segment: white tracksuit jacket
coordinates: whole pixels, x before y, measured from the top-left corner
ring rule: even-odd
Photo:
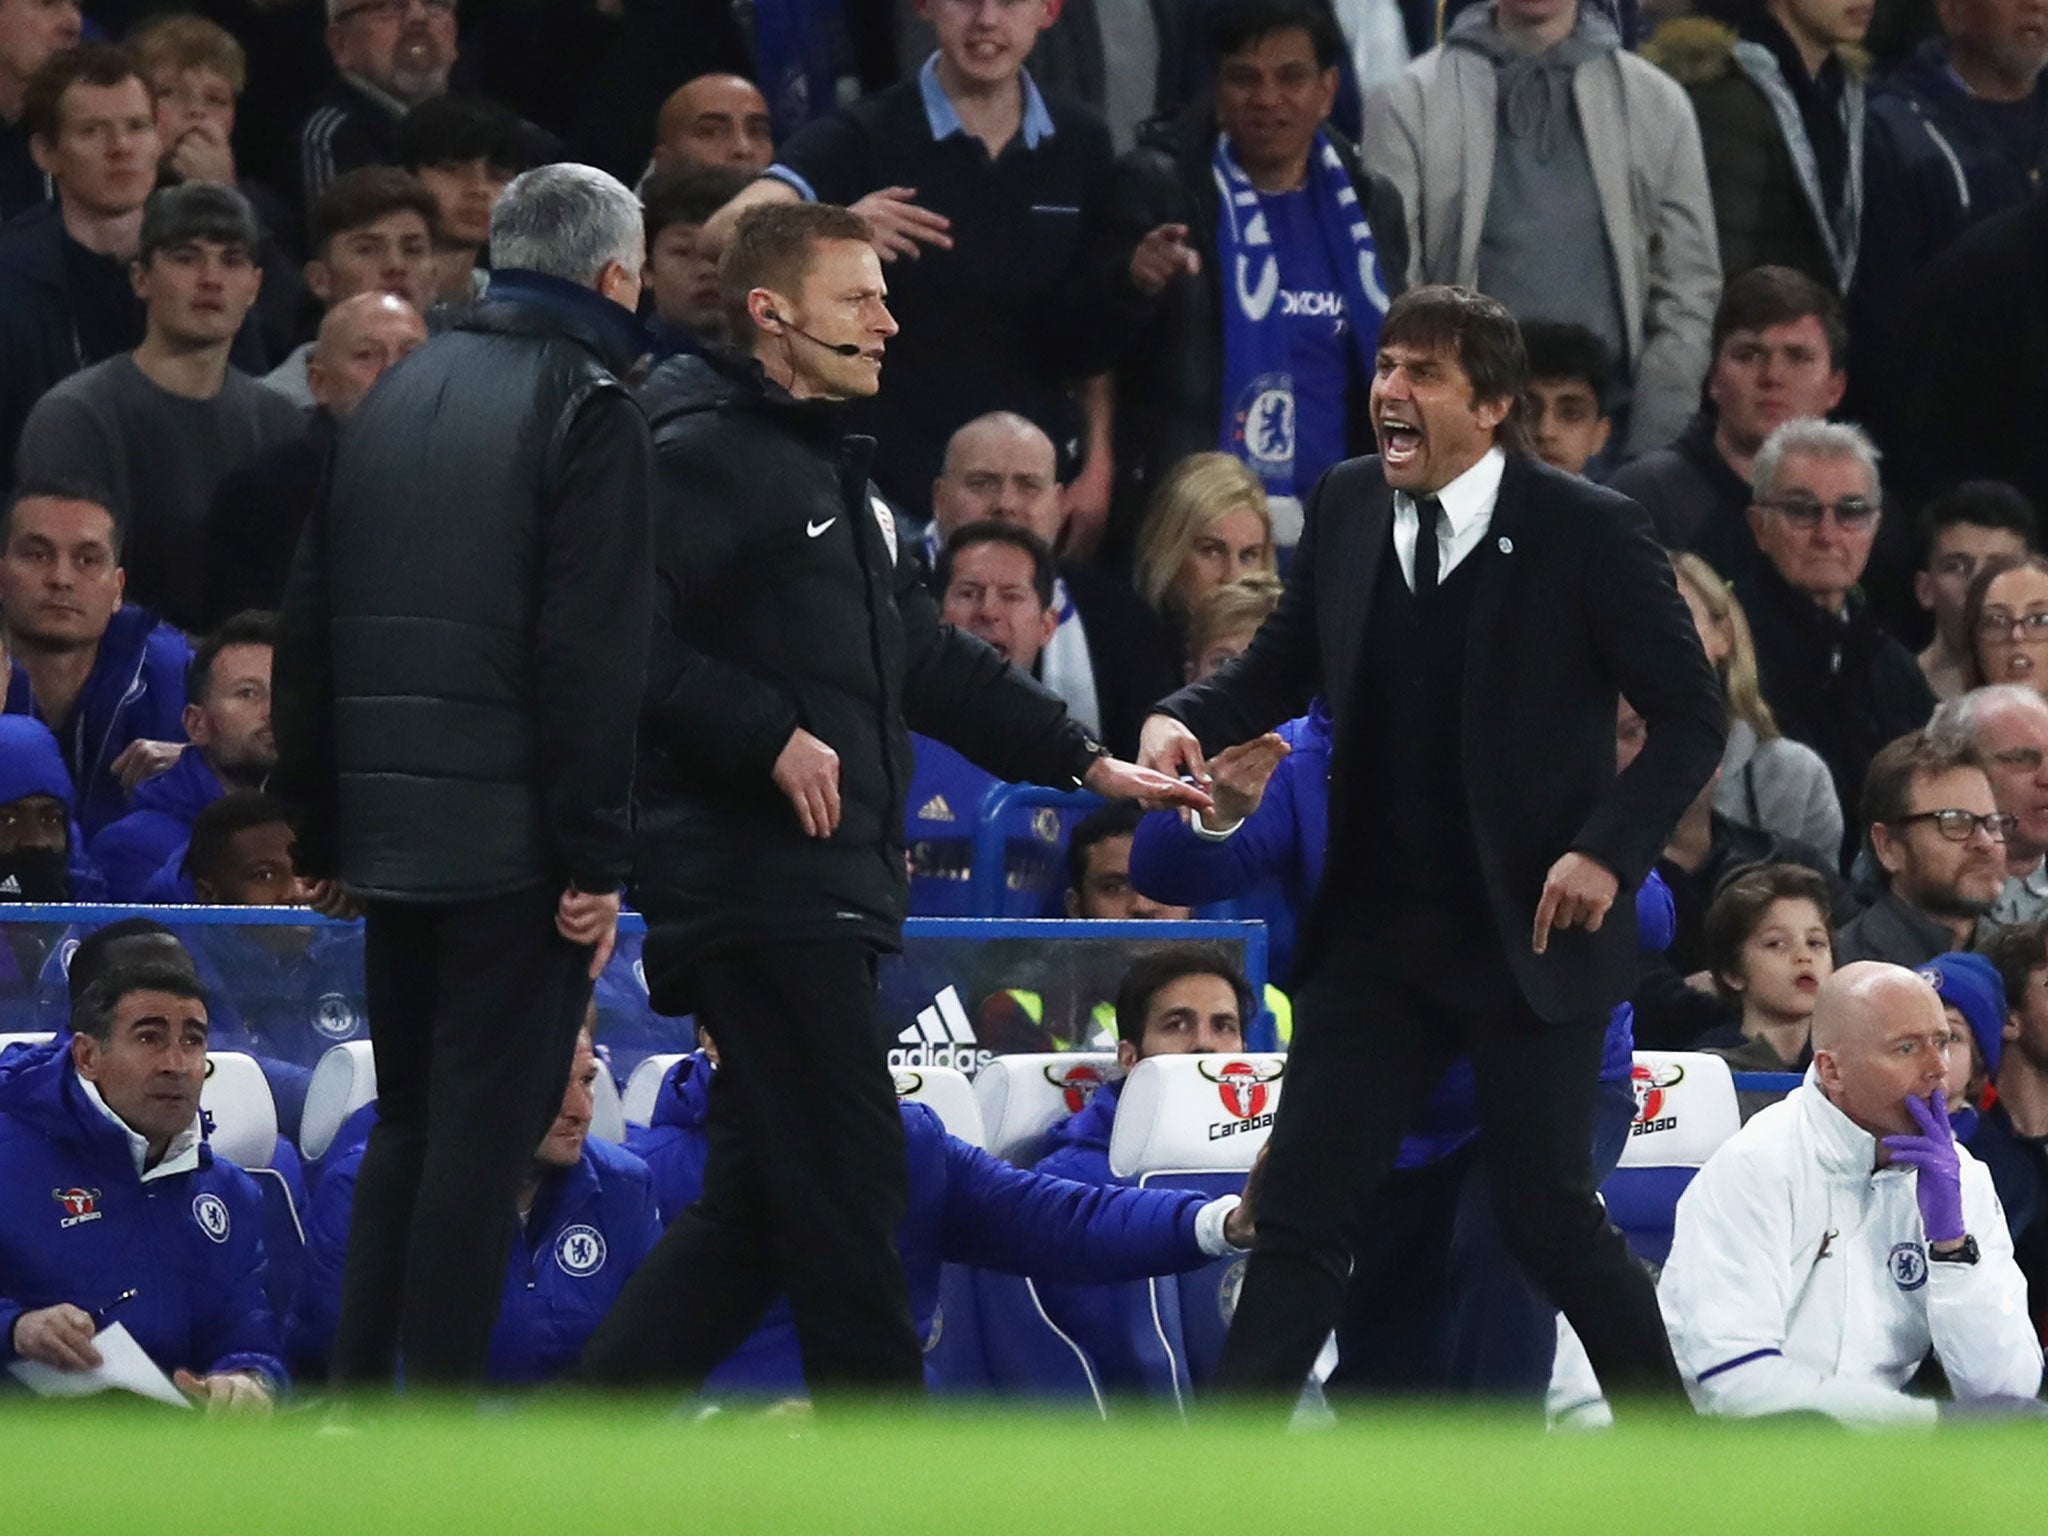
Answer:
[[[1912,1168],[1875,1169],[1876,1141],[1826,1099],[1810,1069],[1805,1082],[1782,1102],[1764,1109],[1710,1157],[1677,1205],[1674,1240],[1658,1291],[1678,1364],[1700,1411],[1738,1416],[1813,1409],[1850,1423],[1931,1421],[1936,1405],[1900,1392],[1932,1347],[1959,1401],[2034,1396],[2041,1384],[2044,1357],[2026,1309],[2026,1288],[1989,1172],[1966,1150],[1959,1149],[1965,1226],[1981,1249],[1976,1265],[1928,1261]]]

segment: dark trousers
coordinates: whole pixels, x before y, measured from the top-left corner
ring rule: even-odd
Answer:
[[[815,1397],[839,1391],[922,1391],[922,1358],[894,1236],[909,1204],[905,1139],[878,1008],[874,951],[862,943],[844,942],[791,947],[732,948],[717,952],[700,964],[697,1020],[711,1035],[721,1059],[709,1091],[705,1181],[699,1201],[677,1217],[584,1350],[580,1378],[590,1386],[695,1386],[754,1330],[778,1295],[789,1297],[807,1384]]]
[[[365,914],[367,1001],[380,1107],[357,1178],[331,1376],[339,1387],[387,1385],[402,1355],[409,1386],[464,1388],[483,1382],[514,1227],[518,1187],[562,1102],[576,1037],[591,995],[590,950],[563,940],[553,925],[558,890],[538,886],[495,899],[451,905],[372,903]]]
[[[1339,1363],[1326,1385],[1331,1397],[1438,1394],[1520,1400],[1541,1407],[1555,1364],[1556,1310],[1508,1250],[1490,1177],[1476,1140],[1432,1165],[1392,1174],[1361,1231],[1338,1333]],[[1602,1081],[1596,1094],[1592,1173],[1596,1184],[1603,1183],[1622,1153],[1637,1103],[1629,1083]]]
[[[1577,1329],[1609,1397],[1639,1394],[1682,1400],[1682,1389],[1649,1276],[1605,1217],[1592,1174],[1593,1114],[1605,1028],[1603,1017],[1550,1025],[1532,1013],[1497,947],[1483,906],[1474,922],[1441,907],[1406,913],[1357,937],[1330,939],[1298,990],[1286,1088],[1271,1139],[1256,1244],[1215,1380],[1218,1391],[1291,1396],[1298,1392],[1324,1340],[1343,1313],[1346,1284],[1402,1135],[1447,1065],[1462,1051],[1472,1057],[1480,1112],[1481,1150],[1507,1247]]]

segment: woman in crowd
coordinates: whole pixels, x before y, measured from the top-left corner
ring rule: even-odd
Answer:
[[[1135,569],[1137,590],[1171,630],[1176,650],[1183,650],[1191,617],[1204,596],[1223,583],[1258,574],[1277,575],[1273,526],[1264,489],[1256,475],[1235,457],[1218,452],[1192,454],[1170,470],[1154,495],[1138,535]]]
[[[1973,578],[1965,608],[1966,633],[1971,637],[1975,665],[1969,687],[2008,683],[2020,684],[2048,696],[2048,559],[2037,553],[2018,558],[2006,557],[1987,561]]]
[[[1671,556],[1681,592],[1691,610],[1707,657],[1719,678],[1729,707],[1730,725],[1714,807],[1726,819],[1770,834],[1833,859],[1843,845],[1844,819],[1826,764],[1814,750],[1783,735],[1761,690],[1754,647],[1745,614],[1724,580],[1697,554],[1679,551]]]

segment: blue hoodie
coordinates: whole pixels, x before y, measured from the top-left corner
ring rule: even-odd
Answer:
[[[17,659],[13,664],[4,713],[41,718],[56,734],[78,800],[77,819],[89,840],[127,810],[127,797],[109,766],[135,739],[183,742],[184,673],[192,655],[184,636],[139,607],[116,610],[98,646],[95,663],[70,718],[61,728],[45,719],[33,701],[28,676]]]
[[[198,814],[225,794],[225,788],[197,748],[187,749],[172,769],[139,785],[130,800],[131,810],[103,828],[91,842],[91,855],[105,881],[110,901],[143,902],[152,878],[173,858],[181,861]]]
[[[136,1294],[111,1313],[166,1373],[182,1368],[203,1374],[257,1369],[281,1384],[287,1380],[277,1322],[265,1295],[264,1202],[255,1182],[237,1166],[214,1155],[204,1134],[186,1157],[169,1157],[146,1177],[137,1174],[128,1134],[87,1098],[63,1043],[0,1054],[0,1366],[14,1360],[12,1329],[21,1313],[67,1302],[92,1312],[132,1289]]]
[[[657,1243],[661,1232],[652,1174],[639,1157],[617,1146],[587,1137],[577,1164],[545,1174],[531,1211],[511,1244],[498,1318],[491,1340],[487,1379],[502,1385],[531,1385],[549,1380],[569,1369],[633,1272]],[[291,1314],[288,1336],[293,1365],[305,1374],[324,1376],[337,1324],[353,1192],[367,1144],[368,1121],[359,1111],[343,1134],[347,1150],[326,1160],[308,1218],[305,1271]]]
[[[932,1339],[943,1264],[954,1263],[1014,1274],[1044,1275],[1080,1285],[1104,1285],[1200,1267],[1209,1262],[1195,1236],[1196,1216],[1207,1200],[1194,1192],[1089,1186],[1014,1167],[946,1133],[936,1113],[922,1103],[901,1104],[907,1140],[910,1202],[896,1237],[919,1337]],[[653,1169],[664,1218],[671,1221],[699,1197],[705,1154],[704,1123],[711,1072],[701,1053],[684,1059],[663,1081],[650,1128],[634,1130],[628,1140]],[[796,1394],[805,1391],[796,1336],[786,1301],[778,1301],[757,1332],[706,1380],[706,1390]]]
[[[74,787],[56,739],[42,722],[25,716],[0,714],[0,806],[41,794],[62,801],[70,822],[67,839],[67,859],[70,887],[68,895],[71,901],[89,902],[109,899],[99,868],[87,855],[84,837],[77,823]],[[0,900],[21,899],[0,892]]]

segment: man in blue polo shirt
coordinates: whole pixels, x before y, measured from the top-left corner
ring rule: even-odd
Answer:
[[[1108,129],[1092,108],[1037,88],[1022,64],[1054,14],[1050,0],[989,5],[977,0],[918,0],[939,47],[915,77],[802,128],[782,147],[776,165],[705,225],[705,243],[721,251],[745,209],[767,202],[804,199],[851,205],[875,226],[875,245],[889,267],[889,304],[900,326],[878,396],[863,412],[864,427],[879,440],[873,479],[896,504],[922,514],[952,431],[990,410],[1011,409],[1039,423],[1062,449],[1063,468],[1070,472],[1086,454],[1090,485],[1070,493],[1093,508],[1107,504],[1108,416],[1085,422],[1076,390],[1113,362],[1123,295],[1096,281],[1086,259],[1114,167]]]

